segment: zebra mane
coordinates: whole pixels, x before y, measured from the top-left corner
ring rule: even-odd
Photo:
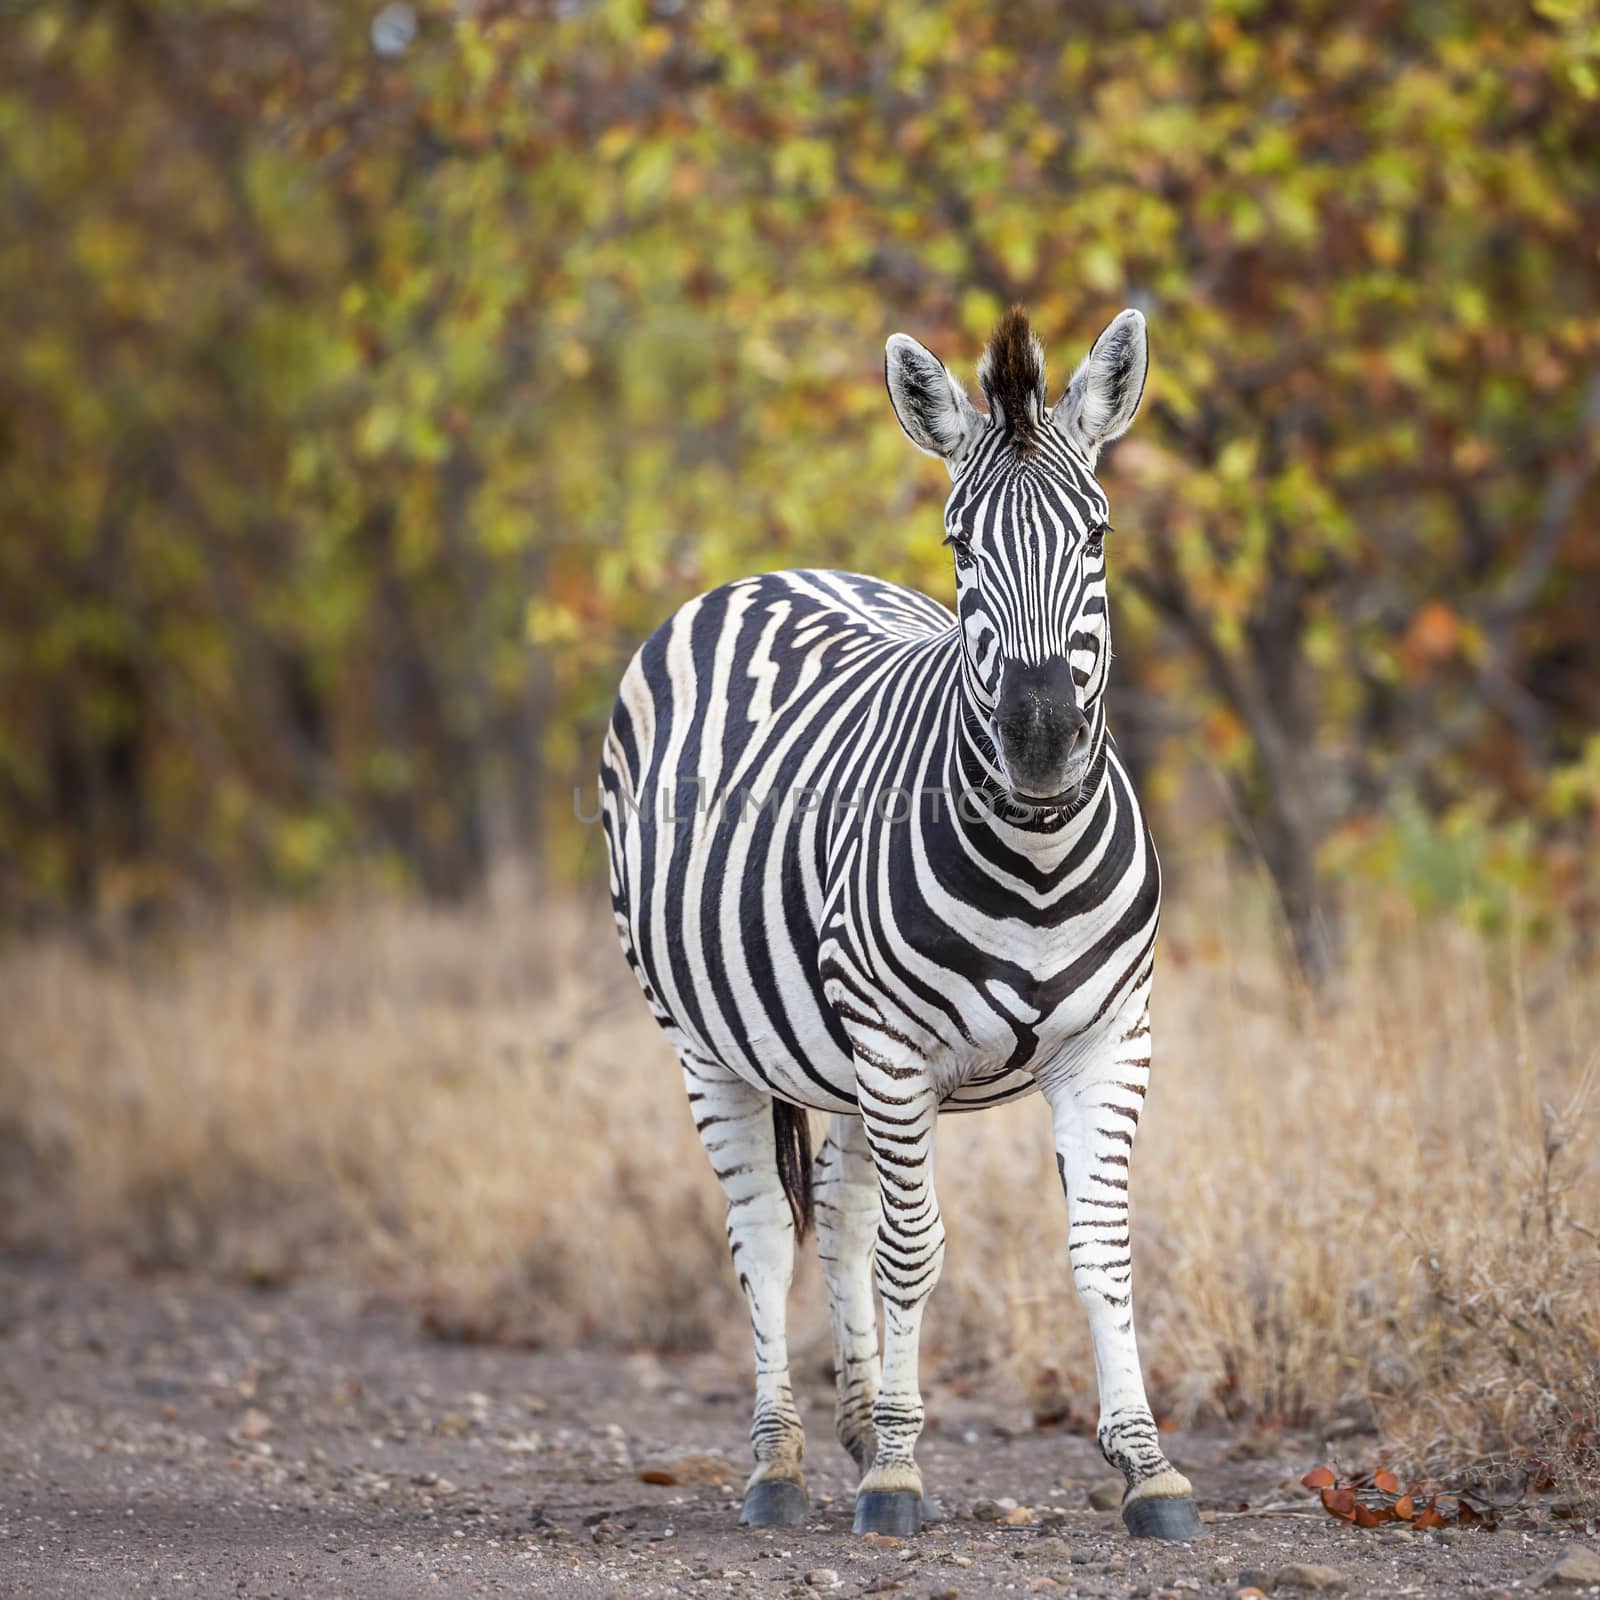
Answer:
[[[978,375],[989,409],[997,423],[1011,430],[1020,449],[1031,454],[1045,420],[1046,386],[1044,350],[1021,305],[1014,305],[1002,316],[979,363]]]

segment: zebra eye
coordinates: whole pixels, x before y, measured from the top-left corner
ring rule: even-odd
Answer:
[[[960,570],[966,570],[974,566],[974,559],[969,538],[964,532],[952,530],[948,531],[942,543],[953,548],[956,567]]]
[[[1113,531],[1109,523],[1104,523],[1088,531],[1085,549],[1087,555],[1093,559],[1099,559],[1103,553],[1103,541],[1106,534]]]

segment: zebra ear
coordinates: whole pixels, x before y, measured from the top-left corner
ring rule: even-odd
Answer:
[[[1101,447],[1125,432],[1137,412],[1147,376],[1148,354],[1145,317],[1136,309],[1125,309],[1107,325],[1072,378],[1053,415],[1058,427],[1094,461]]]
[[[896,333],[887,340],[885,356],[885,379],[896,414],[904,431],[918,448],[953,465],[963,455],[983,420],[961,384],[931,351],[906,334]]]

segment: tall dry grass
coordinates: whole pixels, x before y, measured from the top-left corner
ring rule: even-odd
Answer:
[[[746,1325],[724,1254],[719,1198],[693,1133],[677,1075],[597,912],[562,903],[514,913],[364,903],[252,915],[179,943],[97,959],[64,944],[15,947],[0,959],[0,1194],[11,1239],[118,1249],[141,1261],[273,1278],[295,1270],[356,1267],[413,1295],[441,1325],[492,1336],[680,1345],[715,1339],[739,1349]],[[1348,976],[1319,1009],[1284,974],[1262,923],[1238,892],[1191,882],[1170,914],[1157,985],[1155,1080],[1134,1166],[1140,1336],[1156,1409],[1175,1418],[1381,1416],[1412,1457],[1439,1460],[1563,1437],[1580,1442],[1600,1353],[1600,1189],[1591,1160],[1599,992],[1569,957],[1389,909],[1358,928]],[[1065,1261],[1065,1218],[1040,1102],[945,1122],[938,1170],[951,1247],[928,1329],[932,1361],[1010,1375],[1045,1409],[1093,1414],[1093,1363]],[[814,1270],[800,1284],[814,1309],[795,1318],[806,1360],[826,1349]]]

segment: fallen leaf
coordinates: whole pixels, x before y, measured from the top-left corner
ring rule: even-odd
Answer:
[[[1320,1496],[1322,1504],[1329,1514],[1343,1520],[1354,1520],[1356,1505],[1354,1492],[1347,1488],[1323,1488]]]
[[[1309,1489],[1321,1489],[1330,1487],[1336,1482],[1335,1475],[1331,1469],[1324,1465],[1316,1468],[1306,1474],[1301,1481],[1302,1485]]]

